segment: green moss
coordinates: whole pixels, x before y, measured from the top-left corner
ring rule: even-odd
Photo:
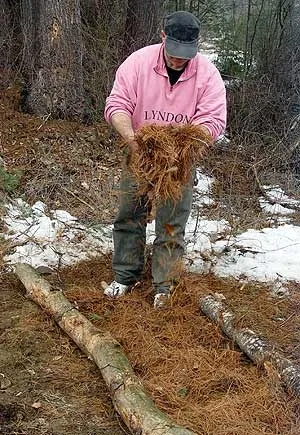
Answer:
[[[14,173],[10,173],[4,170],[4,168],[0,167],[0,190],[2,190],[9,193],[14,191],[17,187],[18,186],[21,175],[19,172]]]

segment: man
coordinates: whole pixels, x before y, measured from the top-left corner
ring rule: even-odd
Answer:
[[[178,125],[188,123],[199,125],[211,136],[212,142],[224,131],[226,119],[226,98],[224,84],[216,67],[198,52],[199,21],[193,14],[183,11],[177,11],[166,17],[161,35],[162,43],[145,47],[131,54],[118,69],[112,91],[106,101],[105,118],[127,143],[129,153],[139,153],[138,145],[135,139],[135,132],[141,127],[148,124],[166,125],[171,124]],[[139,281],[143,270],[147,219],[147,209],[146,198],[136,196],[137,187],[132,175],[124,166],[120,187],[121,193],[119,212],[114,223],[114,244],[113,267],[115,279],[104,292],[108,296],[122,296]],[[176,266],[184,251],[184,236],[186,223],[191,210],[193,180],[191,176],[190,184],[183,187],[182,199],[174,203],[167,201],[157,208],[155,225],[156,237],[153,245],[152,262],[152,272],[154,292],[154,307],[159,308],[167,307],[173,285],[177,277]],[[172,228],[171,235],[167,228]]]

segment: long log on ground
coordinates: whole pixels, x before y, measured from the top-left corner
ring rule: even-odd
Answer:
[[[266,340],[248,328],[239,328],[235,326],[235,316],[225,303],[220,300],[217,296],[209,295],[200,300],[200,307],[203,313],[207,315],[211,320],[215,322],[230,339],[239,346],[242,351],[255,363],[259,365],[263,365],[268,362],[274,367],[277,372],[278,376],[291,392],[300,397],[300,367],[284,356],[277,351],[275,346],[271,344]]]
[[[63,294],[60,290],[54,289],[48,281],[43,278],[30,266],[26,264],[15,264],[15,270],[16,274],[27,290],[27,296],[41,307],[48,314],[53,317],[58,324],[72,339],[83,352],[96,363],[109,390],[115,408],[131,432],[137,435],[194,435],[191,431],[177,425],[165,414],[157,408],[152,400],[148,397],[146,392],[131,366],[119,343],[108,333],[97,328],[77,310]]]

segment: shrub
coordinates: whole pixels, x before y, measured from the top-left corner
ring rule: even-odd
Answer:
[[[0,167],[0,189],[9,193],[14,191],[17,187],[19,183],[20,178],[20,174],[18,173],[13,174],[6,171],[5,171],[3,167]]]

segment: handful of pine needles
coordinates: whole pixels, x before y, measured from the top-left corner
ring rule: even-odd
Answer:
[[[187,125],[177,126],[170,125],[166,126],[150,125],[142,127],[136,134],[135,138],[139,146],[139,152],[131,156],[129,163],[129,168],[136,178],[139,187],[138,194],[143,195],[147,194],[153,203],[157,203],[169,200],[175,201],[181,198],[183,187],[188,184],[192,175],[193,168],[201,161],[212,141],[212,137],[208,134],[199,126],[188,124]]]

